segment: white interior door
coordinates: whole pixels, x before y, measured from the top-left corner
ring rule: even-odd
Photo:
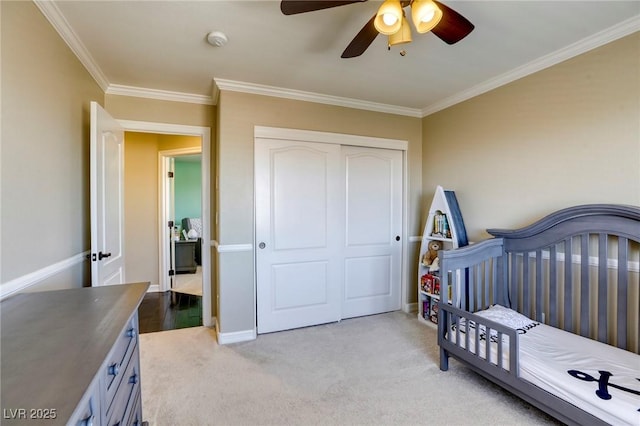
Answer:
[[[90,160],[91,196],[91,250],[92,272],[92,286],[120,284],[125,282],[124,244],[124,187],[123,183],[124,173],[124,131],[117,121],[95,102],[91,102]]]
[[[402,222],[402,152],[394,150],[349,146],[342,146],[342,169],[344,174],[345,196],[344,287],[342,306],[342,319],[397,310],[401,307],[401,298]]]
[[[336,145],[277,140],[256,140],[255,165],[256,193],[256,260],[258,333],[262,333],[338,321],[340,317],[341,277],[341,229],[343,221],[341,217],[340,146]]]

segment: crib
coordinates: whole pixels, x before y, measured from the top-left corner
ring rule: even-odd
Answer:
[[[440,347],[440,369],[447,372],[451,356],[478,373],[566,424],[584,425],[601,424],[640,424],[640,326],[640,207],[603,204],[570,207],[551,214],[531,225],[517,230],[488,229],[492,238],[462,248],[440,252],[441,290],[438,319],[438,343]]]

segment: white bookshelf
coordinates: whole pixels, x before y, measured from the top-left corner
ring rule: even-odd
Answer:
[[[429,324],[437,323],[437,304],[440,299],[440,293],[445,290],[440,287],[440,279],[439,258],[434,260],[433,255],[429,254],[430,245],[435,242],[439,244],[439,250],[449,250],[468,244],[466,231],[455,193],[437,186],[428,214],[423,231],[418,262],[418,319]]]

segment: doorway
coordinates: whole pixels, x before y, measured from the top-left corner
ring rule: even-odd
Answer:
[[[159,214],[162,232],[162,224],[166,224],[160,250],[160,290],[175,292],[202,297],[202,158],[200,146],[159,152],[160,170],[158,183],[162,194]]]
[[[152,228],[152,237],[147,237],[146,247],[136,247],[144,243],[141,239],[129,241],[145,259],[141,260],[152,268],[137,280],[151,281],[150,292],[166,293],[171,292],[172,284],[169,278],[170,262],[165,255],[170,245],[170,230],[163,214],[162,204],[165,190],[158,177],[163,171],[161,151],[182,150],[186,147],[178,147],[165,144],[167,137],[196,138],[199,142],[197,147],[190,147],[185,151],[178,152],[176,156],[193,155],[200,155],[200,201],[201,205],[199,215],[201,220],[200,245],[200,269],[201,307],[202,325],[212,326],[215,322],[212,310],[212,300],[210,242],[210,128],[202,127],[118,120],[127,133],[125,137],[125,149],[129,150],[128,133],[135,133],[143,138],[161,140],[149,146],[140,143],[138,154],[154,158],[144,167],[131,167],[127,178],[136,179],[137,194],[128,194],[128,198],[134,197],[134,203],[143,198],[152,199],[153,211],[149,208],[132,211],[132,217],[125,216],[125,226],[127,230],[140,233],[137,227]],[[135,272],[140,265],[135,264],[136,259],[132,258],[129,267]],[[125,167],[132,156],[125,156]],[[136,275],[129,275],[128,280],[136,280]],[[149,240],[153,241],[155,245],[149,245]]]

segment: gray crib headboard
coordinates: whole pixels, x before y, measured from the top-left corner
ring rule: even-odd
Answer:
[[[639,315],[640,305],[640,206],[593,204],[572,207],[555,212],[529,226],[515,230],[488,229],[489,234],[502,240],[504,249],[503,260],[504,264],[502,281],[508,283],[508,299],[511,307],[532,318],[569,331],[626,349],[637,353],[640,339]]]

